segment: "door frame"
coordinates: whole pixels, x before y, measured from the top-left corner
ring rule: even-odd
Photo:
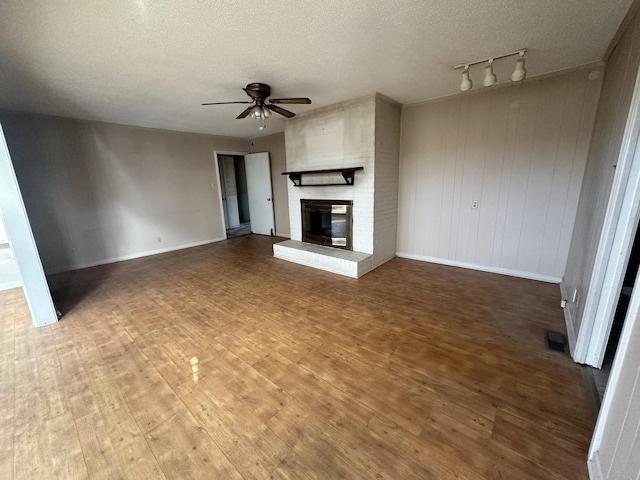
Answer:
[[[0,123],[0,207],[3,213],[4,224],[8,240],[11,246],[18,269],[23,292],[30,312],[33,325],[38,327],[56,323],[58,318],[47,281],[44,270],[29,220],[2,127]]]
[[[605,354],[616,308],[632,247],[640,213],[640,69],[637,74],[629,112],[627,118],[620,151],[618,157],[611,191],[588,290],[580,326],[572,358],[577,362],[600,368]]]

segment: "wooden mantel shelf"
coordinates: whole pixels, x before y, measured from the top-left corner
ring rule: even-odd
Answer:
[[[306,186],[312,187],[313,186],[328,186],[339,185],[354,186],[355,172],[365,169],[361,165],[359,167],[349,167],[332,169],[299,171],[291,172],[282,172],[282,175],[288,175],[295,187]],[[302,184],[302,177],[305,175],[312,175],[331,174],[334,173],[340,173],[344,179],[346,183],[335,183],[313,184]]]

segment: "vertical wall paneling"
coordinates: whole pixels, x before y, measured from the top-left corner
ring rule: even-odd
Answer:
[[[585,336],[588,331],[581,331],[586,298],[590,299],[590,310],[593,305],[593,297],[598,296],[602,286],[591,284],[594,276],[599,277],[599,269],[594,271],[613,182],[616,164],[620,151],[640,61],[640,16],[636,14],[623,34],[607,62],[602,85],[602,89],[588,154],[572,238],[567,255],[567,265],[562,287],[563,292],[569,297],[565,313],[569,325],[567,330],[578,336]],[[577,302],[572,301],[574,291],[578,291]],[[570,342],[577,343],[574,337]]]
[[[558,282],[563,275],[586,155],[601,80],[600,71],[590,77],[591,70],[576,71],[518,85],[475,93],[403,108],[402,117],[398,226],[398,254],[407,257],[459,265]],[[471,208],[474,200],[480,202],[477,209]]]

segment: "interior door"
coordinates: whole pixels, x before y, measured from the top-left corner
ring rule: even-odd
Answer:
[[[253,234],[274,235],[275,230],[274,219],[274,211],[272,197],[272,191],[270,161],[268,152],[245,155],[245,163],[251,230]]]

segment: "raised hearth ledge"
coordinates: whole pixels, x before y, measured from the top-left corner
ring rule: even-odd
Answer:
[[[311,267],[353,278],[359,278],[373,269],[373,255],[365,253],[312,244],[293,240],[288,240],[273,245],[274,257]]]

